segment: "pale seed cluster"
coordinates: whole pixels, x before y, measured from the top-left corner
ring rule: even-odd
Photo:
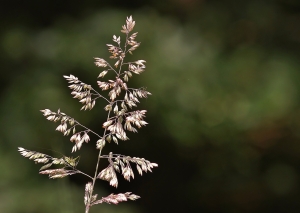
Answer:
[[[130,181],[130,177],[134,179],[134,174],[130,163],[134,163],[136,164],[136,168],[139,174],[142,175],[144,170],[144,173],[148,171],[152,172],[152,168],[159,166],[155,163],[151,163],[150,161],[143,159],[145,158],[140,158],[127,156],[115,155],[114,156],[112,152],[107,156],[102,156],[102,158],[108,158],[109,166],[103,170],[98,174],[97,178],[104,180],[109,181],[111,186],[117,187],[118,185],[118,180],[116,174],[116,172],[121,172],[124,178],[128,181]]]
[[[89,85],[82,82],[76,77],[72,75],[68,76],[64,76],[64,78],[68,81],[69,85],[70,83],[69,88],[73,90],[71,93],[73,96],[73,98],[79,99],[79,102],[83,104],[81,110],[85,110],[89,109],[90,110],[95,106],[96,100],[98,97],[105,98],[97,92]]]
[[[78,173],[77,169],[75,168],[78,162],[78,157],[76,158],[72,158],[64,156],[65,157],[59,158],[55,158],[45,154],[38,152],[25,149],[19,146],[18,150],[22,156],[23,156],[32,160],[36,163],[41,163],[45,164],[45,165],[41,167],[39,173],[42,174],[48,174],[50,178],[54,179],[55,178],[62,178],[66,176]],[[53,165],[63,165],[63,168],[59,169],[52,169],[46,170],[44,169],[47,169]],[[67,170],[66,168],[71,168],[71,170]],[[40,171],[43,170],[45,170],[45,171]]]
[[[141,198],[140,197],[130,192],[115,194],[111,194],[106,197],[102,197],[101,199],[97,200],[97,198],[98,194],[92,195],[93,188],[92,186],[92,182],[86,183],[84,200],[85,205],[93,206],[94,205],[104,203],[112,204],[116,204],[129,200],[135,200],[139,198]]]
[[[78,171],[74,170],[67,170],[63,168],[61,169],[50,169],[43,171],[39,172],[39,174],[45,174],[49,175],[49,178],[53,179],[57,178],[61,178],[71,175],[78,173]]]
[[[69,141],[76,143],[75,144],[72,149],[72,152],[79,150],[84,142],[88,143],[90,140],[88,133],[92,131],[82,125],[74,119],[59,110],[58,111],[57,113],[53,112],[49,109],[41,110],[41,112],[43,112],[43,115],[48,119],[46,120],[55,121],[53,122],[61,121],[61,124],[57,126],[56,130],[63,133],[66,137],[68,135],[72,132],[72,136]],[[80,126],[84,128],[85,130],[76,133],[76,126]],[[68,123],[72,127],[68,128]]]

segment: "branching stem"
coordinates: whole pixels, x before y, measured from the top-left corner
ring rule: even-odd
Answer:
[[[48,109],[40,110],[47,119],[54,122],[61,121],[56,130],[62,132],[65,136],[70,134],[71,130],[74,129],[70,141],[75,143],[72,149],[72,153],[82,148],[83,142],[88,143],[90,139],[89,133],[91,133],[99,138],[96,143],[96,147],[99,151],[95,169],[93,177],[75,168],[79,162],[80,156],[75,158],[65,156],[61,158],[55,158],[39,152],[29,150],[19,147],[18,150],[21,155],[35,162],[44,164],[40,170],[40,174],[46,174],[52,179],[66,177],[78,173],[82,174],[92,180],[86,184],[84,200],[85,206],[85,213],[89,213],[90,207],[94,205],[104,203],[115,204],[129,200],[135,200],[141,197],[130,192],[116,194],[112,194],[97,200],[97,194],[93,194],[97,178],[108,181],[111,186],[116,187],[118,186],[117,172],[121,173],[125,180],[129,181],[134,178],[134,173],[131,164],[135,164],[139,174],[150,171],[154,167],[159,166],[143,158],[127,156],[110,152],[109,155],[101,155],[106,142],[113,142],[118,144],[118,140],[124,141],[129,139],[126,134],[126,131],[137,132],[136,127],[140,128],[148,123],[144,119],[146,110],[127,111],[139,103],[139,98],[147,98],[150,93],[143,88],[137,89],[127,87],[127,83],[134,74],[139,74],[143,72],[145,67],[145,60],[139,60],[132,62],[124,62],[126,54],[131,53],[139,47],[140,43],[134,40],[138,32],[130,34],[136,24],[131,15],[126,20],[126,25],[123,25],[121,32],[126,34],[126,39],[123,50],[121,47],[120,37],[113,36],[113,41],[117,43],[118,47],[108,43],[107,45],[111,54],[110,58],[117,60],[113,67],[105,60],[101,58],[95,58],[95,63],[97,67],[108,67],[108,69],[101,72],[98,77],[104,77],[111,69],[115,74],[115,79],[110,79],[107,81],[97,81],[99,87],[103,90],[110,90],[107,98],[102,95],[89,85],[79,80],[73,75],[63,77],[71,84],[69,88],[73,90],[71,94],[83,104],[81,110],[90,110],[95,106],[97,98],[103,98],[107,103],[104,109],[108,111],[106,122],[101,125],[104,129],[102,136],[83,125],[73,118],[58,110],[57,113]],[[108,167],[99,172],[100,162],[101,158],[107,158],[109,162]],[[64,167],[55,169],[48,169],[53,165],[60,165]],[[76,126],[80,126],[84,130],[76,132]],[[128,65],[128,71],[122,70],[124,65]],[[122,100],[123,93],[125,94]]]
[[[84,128],[88,131],[92,133],[101,139],[102,137],[98,134],[85,126],[81,124],[77,121],[74,122],[78,123],[76,124]]]

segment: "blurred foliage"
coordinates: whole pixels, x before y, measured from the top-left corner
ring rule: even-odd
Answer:
[[[56,126],[44,119],[39,110],[47,108],[54,110],[59,109],[93,129],[101,131],[105,114],[100,102],[91,112],[79,112],[81,104],[72,98],[62,75],[73,74],[83,81],[96,87],[96,78],[101,70],[93,65],[93,57],[108,58],[106,43],[111,43],[112,34],[118,35],[126,17],[132,14],[136,22],[137,40],[143,42],[131,59],[144,59],[148,62],[146,72],[131,79],[135,86],[145,86],[153,95],[143,102],[139,108],[148,110],[147,120],[150,124],[136,134],[128,135],[132,139],[117,146],[110,144],[106,150],[143,157],[159,164],[159,168],[152,173],[138,178],[130,183],[122,182],[117,190],[110,188],[106,182],[99,181],[97,191],[101,195],[130,191],[141,196],[140,200],[114,206],[104,204],[92,210],[106,212],[271,212],[299,212],[300,138],[299,60],[300,54],[300,4],[294,0],[254,1],[211,1],[189,0],[147,1],[130,5],[122,3],[117,6],[104,0],[102,8],[99,2],[90,0],[83,4],[67,2],[59,8],[55,2],[38,3],[33,7],[27,6],[28,10],[22,9],[22,5],[2,11],[5,19],[1,20],[0,57],[2,68],[0,81],[2,86],[0,111],[1,133],[1,157],[0,212],[83,212],[83,196],[86,179],[78,175],[65,180],[49,180],[44,176],[38,175],[38,167],[16,153],[18,146],[43,152],[43,148],[55,150],[68,156],[72,146],[68,138],[55,131]],[[81,159],[79,167],[92,174],[97,154],[92,141],[80,151]],[[49,150],[44,150],[47,154],[60,155]]]

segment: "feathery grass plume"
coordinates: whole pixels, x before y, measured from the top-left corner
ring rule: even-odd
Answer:
[[[152,172],[152,169],[158,165],[142,158],[127,156],[110,152],[108,156],[100,154],[107,143],[113,142],[117,144],[120,141],[128,140],[127,131],[136,133],[138,128],[145,126],[148,122],[144,121],[146,110],[134,110],[141,98],[146,98],[152,94],[143,87],[139,88],[130,88],[127,84],[134,74],[140,74],[145,71],[145,60],[139,60],[131,62],[125,62],[125,58],[128,53],[131,54],[140,46],[140,42],[135,41],[138,32],[131,33],[135,25],[132,16],[126,18],[126,24],[122,26],[121,32],[125,34],[125,41],[121,47],[121,37],[114,35],[112,40],[116,44],[107,44],[108,50],[111,54],[110,58],[116,62],[112,65],[102,58],[95,57],[95,66],[106,69],[100,72],[97,78],[104,78],[109,71],[115,75],[114,79],[98,80],[97,84],[102,91],[109,90],[108,97],[101,94],[90,85],[83,82],[73,75],[63,76],[69,82],[69,87],[72,91],[71,94],[83,104],[80,110],[91,110],[95,107],[97,99],[101,98],[106,102],[104,109],[107,114],[107,119],[102,123],[103,133],[99,134],[79,122],[74,118],[58,110],[54,112],[49,109],[40,110],[48,121],[59,122],[56,130],[60,132],[65,136],[70,136],[70,141],[74,144],[71,151],[75,152],[81,149],[84,143],[90,143],[90,135],[94,135],[98,138],[97,141],[92,142],[99,151],[97,162],[94,174],[95,175],[91,176],[75,168],[79,162],[79,157],[74,158],[65,156],[60,158],[56,158],[39,152],[29,150],[19,147],[18,150],[21,155],[35,162],[44,164],[41,168],[39,174],[48,174],[51,179],[64,177],[80,173],[92,180],[85,185],[84,205],[85,203],[85,213],[88,213],[91,206],[104,203],[115,204],[129,200],[135,200],[141,197],[130,192],[109,195],[97,200],[97,194],[94,194],[94,189],[97,178],[108,182],[112,187],[118,187],[118,180],[117,173],[121,174],[125,180],[129,181],[134,178],[134,173],[132,167],[134,163],[139,175],[149,171]],[[99,166],[100,160],[105,158],[108,160],[108,166],[100,171]],[[63,168],[48,169],[53,165],[61,165]]]

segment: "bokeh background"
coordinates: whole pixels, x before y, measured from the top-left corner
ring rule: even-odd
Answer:
[[[84,1],[17,0],[4,2],[0,8],[0,62],[1,66],[0,143],[0,212],[11,213],[47,213],[60,212],[65,213],[84,212],[83,196],[84,184],[88,181],[84,176],[76,175],[64,179],[52,180],[37,173],[40,166],[20,156],[16,148],[20,146],[59,157],[62,153],[69,156],[72,145],[60,132],[54,131],[57,125],[46,120],[38,110],[48,108],[54,111],[59,109],[100,133],[105,114],[100,101],[92,111],[79,111],[81,104],[71,96],[63,75],[73,74],[83,81],[97,88],[96,79],[101,70],[93,65],[93,57],[109,58],[106,43],[112,43],[112,35],[121,35],[120,30],[127,16],[132,15],[136,23],[135,31],[139,32],[137,40],[143,43],[134,53],[133,60],[142,59],[147,60],[147,69],[142,75],[134,77],[131,82],[136,87],[145,86],[153,95],[142,101],[138,109],[148,109],[147,120],[150,124],[135,134],[129,134],[132,140],[106,146],[105,151],[143,157],[160,165],[153,173],[137,176],[132,182],[121,181],[117,189],[111,188],[107,182],[99,181],[96,190],[99,196],[130,191],[141,196],[140,200],[113,205],[104,204],[92,208],[91,212],[141,213],[164,212],[243,213],[254,212],[300,212],[300,206],[300,60],[300,2],[296,0],[186,0],[102,1],[90,0]],[[97,153],[93,140],[79,151],[81,158],[78,167],[90,174],[94,171]],[[100,166],[106,167],[104,160]]]

